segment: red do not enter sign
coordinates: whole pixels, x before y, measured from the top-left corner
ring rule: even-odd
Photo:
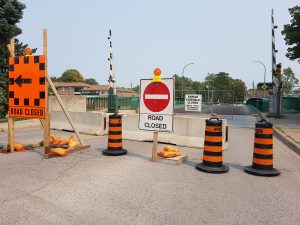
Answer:
[[[168,88],[164,83],[160,82],[152,82],[154,83],[150,83],[145,89],[143,95],[143,100],[145,105],[150,111],[155,112],[160,112],[164,110],[168,105],[170,102],[170,92]]]

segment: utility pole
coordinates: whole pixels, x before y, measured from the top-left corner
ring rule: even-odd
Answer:
[[[109,80],[108,80],[110,88],[109,87],[108,96],[108,112],[115,113],[119,112],[118,111],[119,106],[118,101],[118,96],[116,92],[116,81],[114,63],[113,59],[112,46],[112,39],[111,41],[112,35],[111,30],[109,30],[109,34],[108,38],[109,42],[110,50],[109,58],[108,59],[110,63],[110,67]]]
[[[272,105],[271,112],[272,116],[279,118],[281,117],[281,81],[280,76],[282,75],[278,75],[278,71],[276,74],[276,55],[277,51],[275,48],[275,29],[278,28],[275,24],[274,26],[274,20],[273,13],[274,15],[274,11],[272,8],[271,18],[272,38],[272,76],[273,90],[273,94],[271,100],[271,107]]]

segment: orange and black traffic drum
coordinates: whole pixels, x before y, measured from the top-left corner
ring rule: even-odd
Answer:
[[[273,124],[264,120],[260,120],[262,121],[258,121],[255,125],[255,136],[253,154],[252,166],[249,166],[245,168],[246,172],[254,175],[265,176],[276,176],[280,174],[280,171],[274,168],[273,165]]]
[[[113,114],[114,115],[109,115],[109,119],[108,138],[108,145],[107,149],[103,151],[104,156],[105,155],[114,156],[125,155],[127,152],[127,150],[123,149],[122,140],[122,117],[121,115]]]
[[[206,120],[205,136],[204,141],[203,163],[199,163],[196,165],[196,169],[204,172],[213,173],[225,173],[229,171],[229,170],[228,166],[224,165],[223,165],[222,142],[222,122],[223,121],[218,118],[211,118]]]

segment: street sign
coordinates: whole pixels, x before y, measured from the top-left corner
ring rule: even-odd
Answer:
[[[192,94],[186,94],[185,97],[185,111],[190,111],[201,112],[202,99],[202,95]]]
[[[264,83],[261,87],[263,90],[266,90],[268,86]]]
[[[272,82],[267,82],[265,83],[258,83],[257,85],[257,89],[260,90],[269,90],[273,89],[273,85]]]
[[[161,82],[153,82],[152,79],[140,79],[140,102],[139,125],[139,129],[144,130],[150,131],[169,132],[173,132],[173,125],[174,103],[174,78],[166,78],[161,80]]]
[[[37,118],[41,119],[45,118],[46,104],[46,98],[45,71],[45,58],[44,54],[39,56],[25,56],[9,57],[9,117],[22,118]]]

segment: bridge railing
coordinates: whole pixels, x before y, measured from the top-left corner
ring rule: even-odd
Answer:
[[[87,111],[100,110],[106,110],[108,107],[108,97],[106,96],[87,96],[86,99],[86,107]],[[119,96],[118,99],[120,107],[120,109],[131,109],[133,104],[133,99],[136,99],[136,97],[125,97]]]

